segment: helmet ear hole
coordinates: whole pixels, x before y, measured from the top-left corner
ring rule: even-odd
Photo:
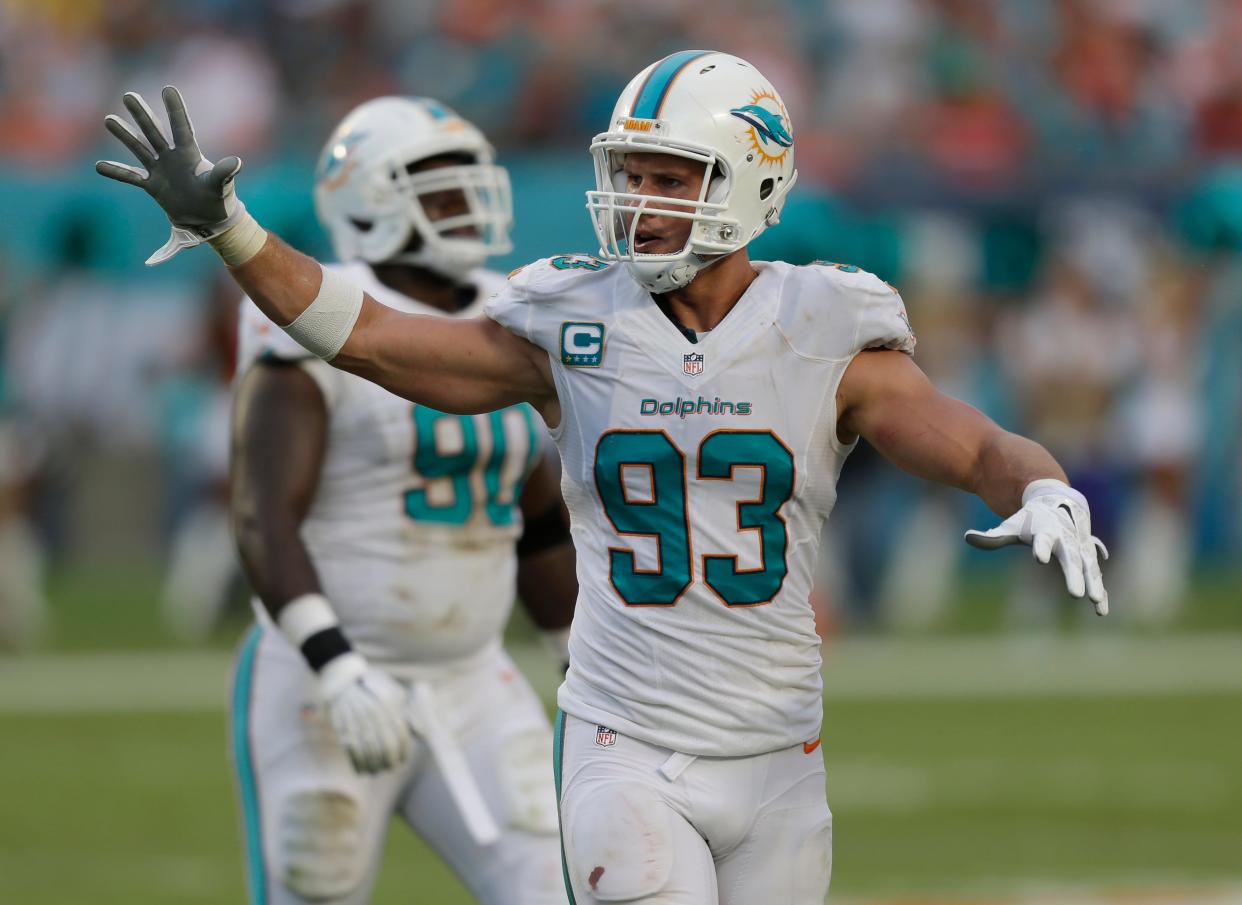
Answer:
[[[759,192],[759,200],[766,200],[773,192],[775,185],[775,181],[770,177],[763,180],[760,185]]]

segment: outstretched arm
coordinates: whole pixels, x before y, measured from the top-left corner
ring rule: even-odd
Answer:
[[[236,280],[265,313],[311,352],[411,400],[443,411],[463,414],[489,411],[521,401],[531,402],[552,425],[560,420],[547,356],[530,343],[486,319],[451,321],[406,314],[389,309],[262,229],[235,196],[234,180],[241,167],[240,159],[228,156],[213,165],[199,150],[183,100],[175,88],[162,91],[170,129],[167,133],[140,95],[127,92],[123,101],[137,128],[115,115],[106,118],[107,129],[132,153],[140,167],[109,161],[96,163],[99,174],[143,189],[163,208],[174,228],[167,244],[148,259],[148,264],[159,264],[182,249],[206,242],[218,252]]]
[[[1005,522],[987,532],[967,532],[967,542],[988,549],[1015,543],[1029,543],[1037,560],[1047,563],[1053,555],[1061,564],[1071,596],[1089,596],[1102,616],[1109,610],[1096,553],[1104,546],[1091,535],[1089,509],[1085,498],[1067,485],[1064,471],[1042,445],[1006,431],[975,409],[938,391],[907,354],[890,351],[865,351],[854,357],[837,389],[838,439],[846,443],[861,435],[891,462],[916,475],[978,494]]]
[[[891,351],[870,351],[859,354],[847,369],[838,390],[838,434],[843,443],[861,435],[889,460],[911,474],[978,494],[996,514],[1006,517],[1020,509],[1023,491],[1032,481],[1045,478],[1067,481],[1064,471],[1046,449],[1031,440],[1006,431],[973,407],[939,392],[907,354]]]
[[[532,403],[545,417],[555,397],[547,354],[488,318],[460,320],[403,313],[383,305],[362,293],[357,317],[330,363],[374,382],[400,396],[444,412],[470,414],[491,411],[524,401]],[[228,270],[264,313],[284,327],[297,321],[321,294],[325,270],[313,259],[295,250],[270,233],[261,250],[247,261]]]

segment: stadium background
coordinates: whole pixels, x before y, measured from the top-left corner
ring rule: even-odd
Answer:
[[[497,145],[515,185],[516,251],[498,266],[594,247],[581,195],[592,177],[586,145],[632,73],[673,49],[710,46],[749,58],[780,87],[795,122],[800,178],[782,225],[757,241],[755,256],[843,261],[870,269],[901,288],[920,339],[918,361],[945,388],[1049,446],[1092,500],[1097,529],[1114,551],[1106,570],[1115,615],[1097,621],[1016,551],[985,555],[965,549],[959,531],[992,519],[960,494],[930,490],[860,450],[850,462],[822,562],[827,691],[825,745],[836,824],[835,901],[1242,902],[1242,487],[1242,3],[1231,0],[783,0],[776,2],[330,0],[2,0],[0,15],[0,900],[18,903],[238,902],[244,888],[225,744],[228,658],[247,616],[222,513],[234,295],[212,255],[194,251],[154,271],[141,265],[167,227],[149,199],[94,176],[92,161],[119,153],[101,126],[124,90],[183,89],[207,155],[242,154],[241,193],[259,219],[308,252],[327,253],[309,198],[315,154],[334,122],[356,102],[383,93],[435,95],[478,123]],[[376,902],[465,902],[458,886],[398,830]],[[550,703],[556,677],[519,619],[510,635]]]

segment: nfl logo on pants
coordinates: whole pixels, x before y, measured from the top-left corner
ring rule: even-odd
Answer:
[[[702,373],[704,369],[704,357],[702,354],[690,353],[683,356],[683,369],[684,373],[690,376],[696,376]]]
[[[602,726],[597,725],[595,741],[596,745],[602,747],[609,747],[615,745],[617,734],[615,730]]]

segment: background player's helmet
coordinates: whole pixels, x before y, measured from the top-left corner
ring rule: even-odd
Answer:
[[[431,99],[384,97],[361,104],[341,121],[324,147],[316,172],[315,204],[320,221],[330,235],[339,260],[361,259],[370,262],[401,262],[425,267],[452,278],[460,278],[491,256],[512,250],[508,234],[513,219],[507,170],[494,164],[495,151],[478,129],[445,106]],[[465,213],[432,221],[420,199],[428,194],[456,190],[465,195]],[[460,163],[415,173],[410,171],[422,161],[443,155],[460,158]],[[406,249],[415,233],[422,240],[413,251]]]
[[[776,224],[787,193],[795,181],[793,131],[787,111],[772,84],[748,62],[726,53],[694,50],[675,53],[642,70],[626,87],[614,108],[609,130],[596,136],[591,145],[596,171],[596,190],[587,193],[587,203],[600,244],[600,257],[627,262],[637,279],[652,292],[665,292],[688,284],[701,269],[744,246],[770,226]],[[687,244],[679,253],[644,254],[633,251],[634,237],[643,209],[654,199],[625,193],[624,155],[634,152],[670,153],[704,164],[704,187],[697,202],[677,202],[689,211],[660,211],[660,216],[682,217],[694,221]]]

